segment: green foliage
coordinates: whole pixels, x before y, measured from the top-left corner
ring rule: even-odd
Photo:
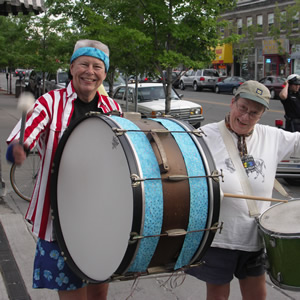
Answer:
[[[113,79],[115,71],[119,70],[126,74],[153,73],[159,72],[162,76],[164,70],[171,72],[173,68],[180,67],[184,70],[208,66],[215,57],[214,49],[220,42],[217,18],[221,12],[234,6],[236,1],[228,0],[116,0],[81,0],[46,0],[46,12],[38,16],[19,16],[0,20],[0,37],[1,55],[0,63],[3,67],[7,65],[37,68],[45,72],[51,72],[60,67],[68,66],[75,41],[81,38],[97,39],[107,44],[110,49],[110,73],[108,77]],[[5,51],[5,45],[10,45],[10,51]],[[171,76],[167,76],[167,84],[170,85]]]
[[[300,4],[300,0],[296,0],[294,4],[289,5],[285,7],[284,13],[280,10],[278,6],[275,8],[274,15],[274,25],[271,26],[270,32],[270,36],[276,41],[278,46],[279,52],[282,55],[288,56],[289,55],[282,46],[280,39],[282,37],[282,33],[284,33],[286,38],[288,39],[291,45],[295,45],[300,43],[300,37],[297,30],[295,32],[295,27],[299,30],[299,20]]]
[[[172,68],[180,67],[185,69],[207,65],[214,59],[215,54],[213,48],[219,44],[219,34],[217,28],[217,17],[223,10],[234,7],[235,1],[223,0],[194,0],[184,1],[174,0],[170,1],[158,0],[114,0],[96,0],[88,2],[84,1],[80,3],[81,10],[71,16],[83,24],[81,33],[92,38],[98,39],[106,43],[111,50],[111,73],[118,68],[127,74],[136,73],[154,73],[158,71],[162,75],[164,70],[171,72]],[[167,81],[168,86],[172,83]],[[170,79],[171,75],[166,77]]]

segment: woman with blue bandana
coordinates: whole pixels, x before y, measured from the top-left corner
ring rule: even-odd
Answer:
[[[53,222],[50,209],[50,176],[53,160],[60,138],[71,123],[88,112],[95,111],[102,113],[108,113],[118,110],[121,114],[121,109],[117,103],[106,95],[99,93],[99,88],[106,77],[109,66],[109,50],[107,46],[99,41],[89,40],[80,40],[76,43],[70,63],[71,80],[66,88],[51,91],[43,95],[35,101],[33,109],[27,116],[24,135],[24,145],[28,150],[38,146],[41,157],[41,164],[32,198],[25,218],[32,224],[32,231],[38,238],[33,271],[33,288],[44,288],[57,290],[60,300],[94,300],[92,299],[103,300],[107,299],[108,283],[96,284],[87,284],[70,269],[62,256],[53,232]],[[17,164],[22,164],[26,157],[24,149],[19,143],[21,122],[19,122],[13,130],[7,140],[8,145],[7,156],[8,160]]]

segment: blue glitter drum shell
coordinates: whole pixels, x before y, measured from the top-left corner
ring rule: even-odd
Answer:
[[[177,123],[168,119],[150,119],[163,125],[172,135],[181,151],[187,170],[188,176],[205,176],[202,178],[189,178],[190,194],[190,209],[189,222],[187,231],[204,230],[207,223],[208,211],[208,188],[207,181],[205,177],[206,173],[199,151],[189,134],[185,134],[185,129]],[[157,161],[150,144],[144,133],[139,131],[139,127],[129,120],[117,117],[112,117],[123,129],[130,130],[134,130],[126,133],[134,148],[140,164],[142,176],[145,178],[160,178],[160,171]],[[163,217],[163,188],[160,181],[155,180],[144,182],[144,203],[145,207],[144,216],[144,225],[141,234],[145,236],[150,235],[160,234]],[[137,255],[127,272],[145,272],[155,251],[159,238],[158,238],[144,239],[141,240]],[[197,232],[187,234],[181,251],[174,268],[175,270],[188,265],[197,251],[202,240],[203,232]]]
[[[141,129],[130,121],[126,119],[118,117],[111,117],[124,129],[129,130],[133,130],[126,133],[134,148],[140,164],[140,175],[144,178],[161,178],[160,172],[156,157],[148,140],[145,134],[139,131]],[[161,233],[162,222],[163,218],[163,193],[161,180],[150,180],[144,182],[144,224],[141,233],[143,236],[157,235]],[[142,239],[139,246],[138,252],[132,264],[128,270],[128,272],[145,272],[149,264],[154,253],[159,240],[159,236],[154,238]]]

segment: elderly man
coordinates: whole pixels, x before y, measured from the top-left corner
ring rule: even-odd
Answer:
[[[249,194],[262,197],[272,197],[272,193],[277,164],[286,156],[300,152],[300,132],[292,133],[273,127],[257,124],[265,110],[269,108],[270,92],[265,86],[256,81],[247,81],[240,86],[230,104],[230,112],[222,122],[209,124],[201,127],[205,134],[204,139],[209,147],[216,164],[218,170],[223,169],[224,181],[220,183],[223,193],[240,194]],[[270,206],[270,202],[237,199],[228,197],[222,200],[220,214],[220,219],[224,224],[222,232],[216,234],[210,249],[206,253],[203,259],[204,263],[200,267],[192,268],[187,273],[207,283],[207,299],[228,299],[230,292],[230,283],[234,276],[238,277],[243,300],[266,300],[265,272],[262,259],[264,243],[258,232],[257,224],[255,219]]]
[[[279,96],[284,107],[285,111],[285,118],[286,120],[285,129],[292,132],[296,131],[300,131],[300,94],[299,90],[300,82],[300,76],[297,74],[292,74],[287,77],[287,81],[285,82],[285,86],[280,93]]]
[[[99,41],[89,40],[79,40],[76,44],[71,58],[70,71],[72,79],[66,88],[51,91],[41,96],[35,103],[32,111],[27,117],[24,136],[24,146],[31,150],[37,143],[41,149],[41,163],[36,185],[33,194],[26,216],[27,220],[32,223],[33,232],[38,238],[34,267],[33,282],[33,287],[53,289],[58,291],[60,299],[65,300],[69,299],[76,300],[107,299],[108,284],[87,284],[69,269],[61,254],[53,232],[53,223],[50,211],[50,168],[61,136],[71,123],[89,111],[97,111],[101,113],[108,113],[114,110],[121,112],[119,105],[112,99],[102,94],[98,90],[106,76],[109,66],[109,50],[107,46]],[[18,142],[20,135],[20,121],[10,135],[7,141],[9,145],[7,152],[7,159],[20,165],[27,158],[24,149]]]

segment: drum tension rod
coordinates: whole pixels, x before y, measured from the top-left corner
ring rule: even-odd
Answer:
[[[195,176],[179,175],[175,175],[167,176],[164,178],[140,178],[137,174],[133,174],[129,177],[131,177],[132,185],[134,187],[138,186],[140,183],[140,182],[153,180],[168,181],[175,181],[173,182],[179,181],[183,181],[188,179],[201,178],[211,178],[217,182],[219,182],[219,177],[221,177],[223,182],[223,178],[224,178],[222,169],[220,170],[221,172],[220,173],[216,170],[215,170],[210,174],[212,175]]]
[[[187,231],[183,229],[175,229],[167,230],[163,233],[156,235],[142,236],[144,235],[138,235],[138,233],[134,232],[131,233],[129,243],[136,242],[134,241],[146,238],[163,237],[175,237],[182,236],[193,233],[209,231],[215,231],[220,230],[220,234],[223,228],[223,223],[222,221],[219,227],[219,223],[217,223],[213,224],[213,226],[209,228],[196,230],[188,231]]]
[[[196,129],[188,131],[170,131],[166,129],[160,129],[142,130],[130,130],[119,128],[115,128],[115,127],[111,130],[118,136],[120,136],[128,132],[132,132],[139,133],[137,132],[150,133],[155,133],[159,134],[159,133],[163,134],[168,133],[178,133],[187,134],[185,133],[193,134],[200,137],[203,135],[205,135],[205,133],[201,130]]]
[[[106,116],[112,116],[110,115],[117,116],[121,116],[121,113],[119,111],[115,110],[111,111],[107,113],[103,113],[98,111],[92,111],[85,113],[85,116],[97,116],[101,115]]]

